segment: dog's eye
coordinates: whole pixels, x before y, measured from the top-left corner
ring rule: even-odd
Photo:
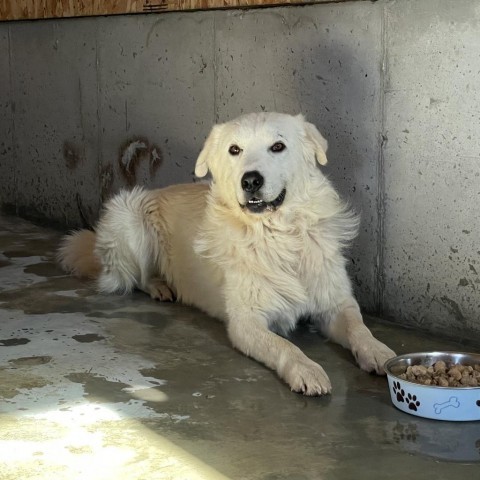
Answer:
[[[236,156],[240,154],[241,150],[242,151],[238,145],[231,145],[228,151],[232,156]]]
[[[275,142],[270,148],[271,151],[275,153],[277,153],[283,151],[286,147],[284,143],[282,142]]]

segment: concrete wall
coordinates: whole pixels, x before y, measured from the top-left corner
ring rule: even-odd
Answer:
[[[384,286],[382,303],[387,314],[401,318],[409,324],[454,335],[475,332],[480,341],[480,48],[480,2],[475,0],[439,1],[428,0],[420,2],[399,2],[387,4],[385,25],[386,69],[384,84],[384,133],[388,139],[383,150],[384,206],[383,257]]]
[[[93,223],[103,199],[123,185],[161,186],[180,181],[192,181],[195,157],[212,124],[252,110],[302,112],[321,129],[330,142],[328,175],[363,216],[361,233],[351,251],[351,273],[363,308],[415,326],[456,337],[480,334],[480,241],[479,201],[480,189],[480,4],[475,0],[397,0],[373,2],[360,1],[301,7],[94,18],[0,24],[0,203],[22,214],[39,216],[69,227]]]

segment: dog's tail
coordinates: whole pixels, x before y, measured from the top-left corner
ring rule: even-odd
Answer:
[[[97,279],[101,271],[101,264],[100,260],[94,253],[96,238],[96,234],[89,230],[83,229],[63,237],[57,255],[57,259],[64,270],[78,277],[93,279]]]

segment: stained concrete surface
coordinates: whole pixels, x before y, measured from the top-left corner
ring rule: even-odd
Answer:
[[[14,154],[12,187],[15,193],[15,204],[22,206],[25,211],[43,211],[46,217],[67,225],[68,212],[75,211],[75,217],[79,223],[99,212],[101,200],[98,196],[97,127],[97,93],[91,87],[97,81],[95,39],[91,29],[81,22],[73,24],[53,22],[47,24],[22,22],[9,31],[10,49],[11,101],[14,106],[12,145]],[[12,196],[7,196],[6,202],[13,203]]]
[[[480,98],[480,5],[478,1],[460,0],[453,3],[447,0],[430,0],[425,2],[392,2],[386,10],[386,23],[385,112],[385,134],[387,138],[384,148],[385,201],[384,236],[381,246],[384,258],[385,288],[383,294],[386,315],[397,315],[413,326],[445,333],[457,330],[459,334],[480,337],[480,277],[479,218],[476,206],[480,199],[480,116],[477,111]]]
[[[156,303],[140,292],[125,296],[104,296],[96,294],[92,285],[65,275],[53,260],[59,233],[10,217],[0,218],[0,478],[4,480],[53,479],[226,479],[245,480],[315,479],[328,480],[355,479],[429,479],[476,478],[480,460],[480,427],[478,422],[463,423],[439,422],[412,417],[397,410],[390,403],[386,379],[359,371],[349,352],[324,340],[306,324],[291,338],[313,359],[321,363],[332,378],[333,395],[322,398],[308,398],[292,393],[271,371],[231,349],[222,324],[196,310],[179,305]],[[373,333],[400,353],[423,350],[472,348],[403,329],[368,317]]]

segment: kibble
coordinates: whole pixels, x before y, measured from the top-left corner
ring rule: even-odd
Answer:
[[[475,387],[480,386],[480,364],[472,365],[474,366],[457,364],[448,365],[443,361],[438,361],[433,365],[428,367],[421,365],[408,366],[405,372],[399,375],[401,379],[424,385],[447,387]]]

